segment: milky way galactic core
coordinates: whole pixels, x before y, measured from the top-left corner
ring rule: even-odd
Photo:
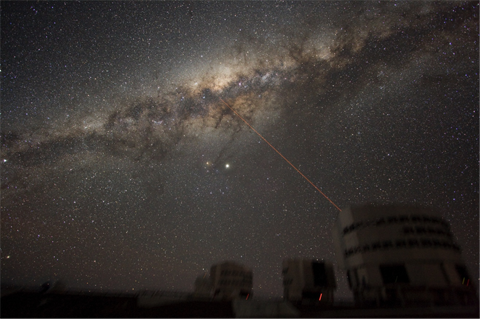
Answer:
[[[2,229],[2,283],[34,285],[61,278],[69,287],[129,291],[148,289],[191,291],[196,277],[205,273],[216,262],[232,259],[253,269],[255,295],[280,298],[282,291],[281,263],[284,258],[303,257],[336,261],[331,232],[339,207],[370,202],[415,204],[437,207],[451,226],[471,274],[478,275],[478,2],[287,2],[213,2],[6,2],[2,4],[1,209]],[[326,199],[266,144],[266,140],[332,201]],[[340,297],[350,297],[344,273],[336,267]],[[255,133],[235,112],[248,122],[265,140]]]

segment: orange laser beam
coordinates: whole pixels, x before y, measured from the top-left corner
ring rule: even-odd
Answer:
[[[314,184],[298,169],[286,158],[272,145],[258,132],[238,113],[231,107],[222,99],[220,98],[221,101],[233,112],[247,125],[262,139],[277,153],[291,166],[304,178],[333,205],[337,210],[341,211],[341,209],[327,196]]]

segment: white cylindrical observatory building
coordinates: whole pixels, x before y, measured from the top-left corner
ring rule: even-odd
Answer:
[[[478,303],[475,288],[462,258],[460,248],[453,238],[449,223],[442,219],[437,211],[431,208],[414,206],[368,204],[359,206],[350,206],[340,212],[333,230],[334,240],[338,262],[347,273],[348,282],[358,304],[417,305],[464,305]]]

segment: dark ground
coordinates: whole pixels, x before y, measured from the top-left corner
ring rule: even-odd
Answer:
[[[33,292],[18,291],[1,297],[1,317],[21,318],[54,318],[63,317],[67,318],[112,317],[126,318],[133,317],[156,318],[162,317],[179,318],[207,317],[214,318],[231,318],[235,317],[231,301],[181,300],[165,305],[149,308],[142,308],[137,306],[137,295],[112,295],[90,294],[85,293],[79,294],[51,293],[45,294]],[[296,305],[300,312],[300,317],[307,318],[322,318],[335,317],[339,318],[358,317],[372,318],[377,317],[387,317],[398,318],[402,317],[425,318],[479,318],[479,306],[469,307],[465,306],[455,307],[391,308],[363,309],[354,307],[302,305]]]

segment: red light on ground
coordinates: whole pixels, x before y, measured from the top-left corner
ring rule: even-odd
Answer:
[[[247,301],[249,297],[249,294],[247,294],[246,299]]]
[[[323,293],[321,293],[318,300],[321,301]]]

